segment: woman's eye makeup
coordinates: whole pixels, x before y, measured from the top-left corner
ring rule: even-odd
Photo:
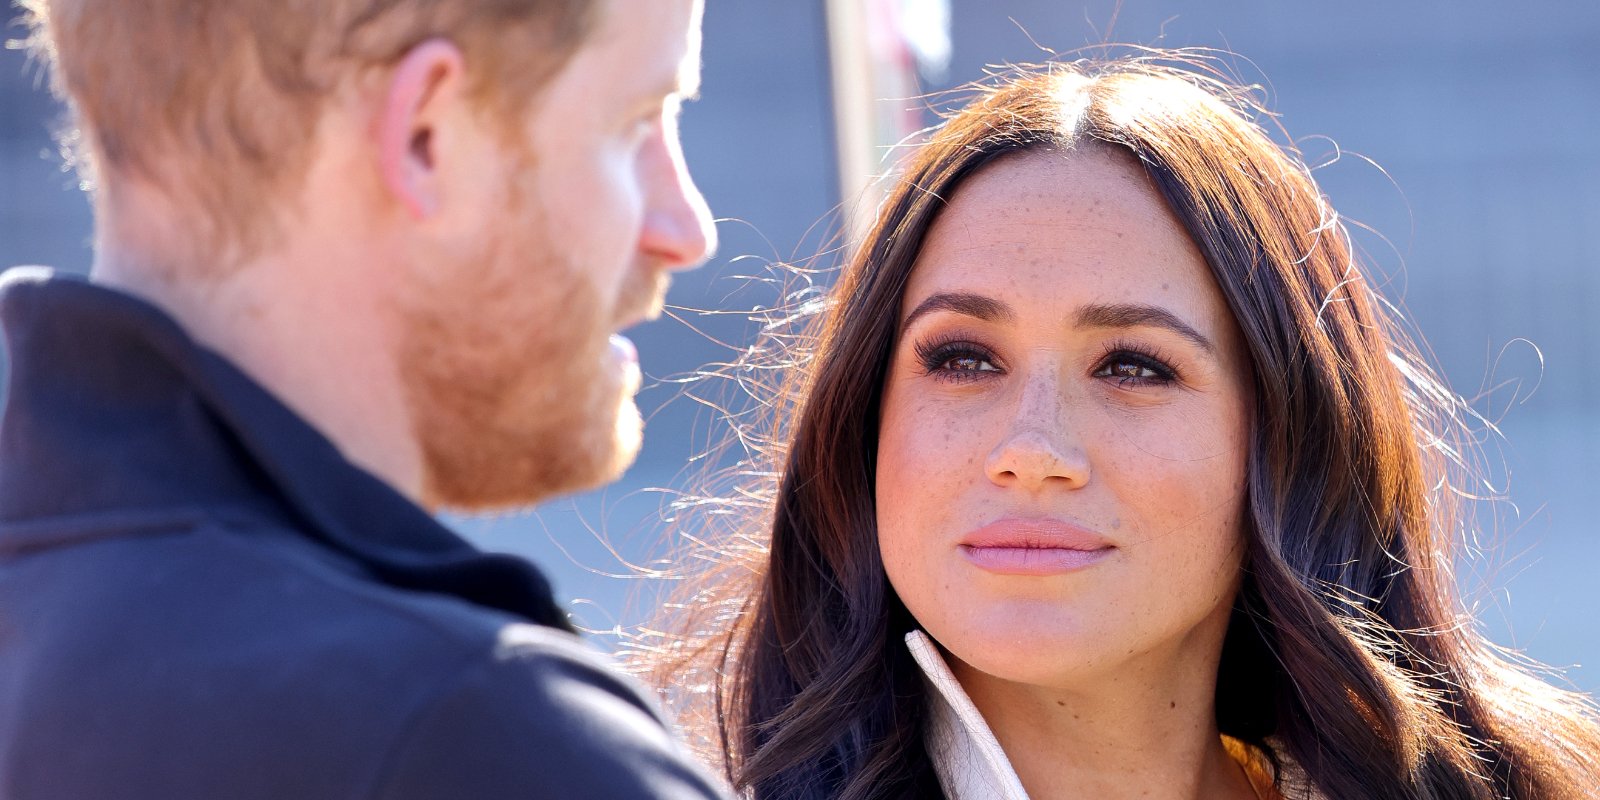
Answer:
[[[1159,354],[1141,347],[1115,343],[1099,361],[1093,373],[1093,377],[1114,380],[1119,387],[1129,388],[1168,385],[1179,379],[1176,370]]]
[[[991,351],[982,345],[964,338],[923,340],[914,346],[917,363],[925,374],[941,379],[962,382],[986,378],[998,373],[997,360]]]
[[[960,383],[996,377],[1006,372],[1003,362],[992,349],[963,335],[925,338],[914,345],[915,361],[923,374],[942,380]],[[1112,381],[1120,388],[1137,388],[1166,386],[1177,382],[1180,376],[1170,359],[1153,349],[1143,345],[1126,342],[1114,342],[1095,361],[1090,377]]]

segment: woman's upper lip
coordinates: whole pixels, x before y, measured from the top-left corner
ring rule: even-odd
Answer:
[[[1059,549],[1085,551],[1094,551],[1115,547],[1108,539],[1082,526],[1055,519],[1031,519],[1009,518],[991,522],[970,532],[958,543],[963,546],[981,548],[1034,549]]]

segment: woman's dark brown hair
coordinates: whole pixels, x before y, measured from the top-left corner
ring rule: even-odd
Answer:
[[[1294,149],[1277,146],[1257,121],[1261,111],[1244,92],[1200,69],[1143,58],[1036,68],[1002,80],[956,113],[914,155],[841,277],[813,335],[784,344],[799,370],[778,395],[768,491],[743,495],[755,508],[721,538],[707,532],[697,554],[715,566],[690,583],[666,628],[665,645],[646,652],[659,684],[712,746],[736,786],[758,798],[877,798],[937,796],[939,788],[924,748],[924,683],[902,639],[915,623],[888,584],[876,544],[874,482],[879,406],[904,288],[931,224],[960,182],[997,159],[1033,149],[1067,150],[1093,140],[1135,155],[1205,256],[1248,344],[1256,403],[1248,463],[1245,575],[1223,651],[1216,706],[1220,730],[1297,767],[1311,787],[1336,800],[1579,798],[1600,792],[1600,729],[1587,699],[1551,686],[1488,642],[1460,605],[1453,576],[1454,543],[1463,532],[1450,485],[1465,467],[1466,407],[1444,388],[1358,267],[1350,240]]]

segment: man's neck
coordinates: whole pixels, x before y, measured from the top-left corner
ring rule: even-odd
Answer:
[[[356,270],[363,254],[339,252],[336,246],[285,247],[272,255],[228,266],[223,275],[207,264],[174,264],[102,237],[90,279],[146,299],[170,314],[199,342],[226,357],[334,443],[354,463],[372,473],[415,501],[421,496],[422,462],[394,357],[391,321],[382,318],[370,298],[382,292]]]

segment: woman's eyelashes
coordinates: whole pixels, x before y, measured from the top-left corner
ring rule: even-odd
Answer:
[[[913,346],[916,363],[923,374],[945,382],[966,383],[1000,376],[1007,371],[1004,363],[993,349],[963,334],[930,337],[917,342]],[[1088,377],[1113,382],[1119,388],[1158,387],[1176,383],[1181,377],[1170,360],[1152,348],[1128,342],[1114,342],[1094,361]]]
[[[990,349],[980,344],[961,338],[935,339],[919,341],[914,348],[917,361],[924,374],[943,380],[962,382],[982,379],[1000,373],[997,360]]]
[[[1098,361],[1091,376],[1114,381],[1121,388],[1135,388],[1149,386],[1164,386],[1178,381],[1178,373],[1163,356],[1151,349],[1127,343],[1114,343]]]

